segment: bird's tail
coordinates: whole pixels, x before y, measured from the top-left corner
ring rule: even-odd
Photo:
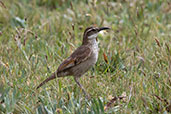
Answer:
[[[40,87],[49,81],[55,79],[57,77],[57,73],[55,71],[53,74],[41,83],[40,82],[39,87],[38,85],[36,89],[40,88]]]

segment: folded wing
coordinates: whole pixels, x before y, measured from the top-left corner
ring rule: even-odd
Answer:
[[[69,69],[81,63],[82,62],[87,60],[90,56],[92,52],[88,46],[82,46],[78,48],[76,48],[78,49],[74,51],[71,55],[71,56],[66,59],[58,68],[57,72],[59,73],[65,71],[67,69]]]

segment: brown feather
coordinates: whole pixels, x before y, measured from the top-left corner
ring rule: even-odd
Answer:
[[[49,77],[41,83],[40,82],[39,87],[38,85],[36,89],[40,88],[40,87],[49,81],[55,79],[57,75],[56,71],[55,73],[54,73]]]
[[[57,71],[59,72],[57,73],[61,72],[66,71],[64,70],[69,69],[77,65],[86,60],[90,57],[91,53],[91,49],[87,46],[83,45],[81,46],[74,51],[69,58],[68,58],[59,66]]]
[[[61,77],[69,75],[72,75],[72,72],[68,72],[68,68],[69,69],[77,65],[86,60],[90,57],[91,53],[91,51],[89,47],[84,45],[81,46],[74,51],[71,55],[71,56],[66,59],[58,68],[56,72],[54,73],[40,84],[36,89],[40,88],[40,87],[49,81],[56,78],[57,77]]]

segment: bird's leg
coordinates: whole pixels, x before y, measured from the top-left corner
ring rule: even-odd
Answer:
[[[83,91],[84,95],[85,93],[86,99],[90,99],[90,95],[86,92],[84,88],[80,83],[78,78],[80,77],[74,77],[75,82],[76,82]]]

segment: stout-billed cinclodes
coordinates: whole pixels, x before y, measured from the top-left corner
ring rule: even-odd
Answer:
[[[86,92],[82,85],[80,84],[79,79],[85,73],[94,65],[96,64],[98,57],[98,50],[99,52],[97,38],[98,34],[100,31],[110,29],[107,27],[103,27],[99,28],[95,27],[88,27],[85,31],[83,37],[82,45],[75,50],[67,59],[62,62],[62,63],[58,68],[56,72],[55,72],[49,77],[40,84],[37,88],[37,89],[43,85],[47,82],[51,80],[56,78],[57,77],[74,76],[75,81],[83,91],[86,97],[90,97],[89,96]]]

